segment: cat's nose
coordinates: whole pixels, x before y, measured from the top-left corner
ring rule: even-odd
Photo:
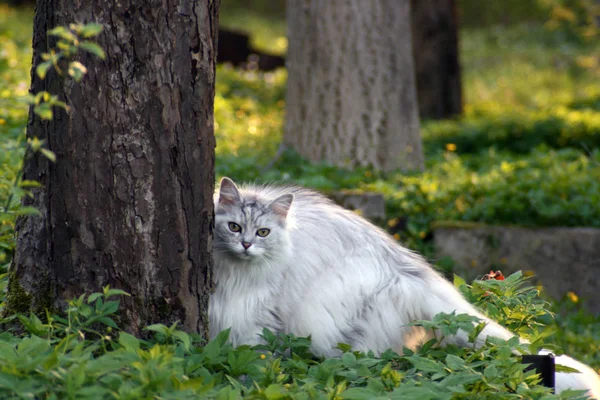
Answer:
[[[248,249],[252,244],[248,242],[243,242],[241,243],[244,248],[244,249]]]

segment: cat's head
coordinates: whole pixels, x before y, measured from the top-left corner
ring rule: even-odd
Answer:
[[[287,228],[287,220],[294,197],[291,193],[283,194],[274,198],[264,198],[257,193],[240,191],[233,181],[228,178],[222,178],[219,193],[215,200],[215,217],[214,248],[216,257],[224,255],[233,257],[246,261],[263,261],[268,262],[276,260],[289,251],[290,244]]]

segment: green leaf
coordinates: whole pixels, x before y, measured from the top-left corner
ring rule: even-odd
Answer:
[[[97,293],[92,293],[88,298],[87,303],[90,304],[103,295],[104,294],[100,293],[96,292]]]
[[[68,71],[68,75],[72,77],[76,82],[80,82],[83,78],[87,72],[87,68],[84,65],[77,61],[74,61],[69,64]]]
[[[354,387],[355,388],[350,388],[343,392],[342,392],[341,396],[343,399],[354,400],[369,400],[373,399],[377,397],[378,393],[366,388],[362,388]]]
[[[485,368],[484,372],[484,376],[489,380],[491,380],[498,376],[498,371],[497,367],[493,364],[492,364]]]
[[[163,324],[154,324],[150,325],[143,329],[146,330],[153,331],[164,335],[168,335],[169,333],[168,327],[167,327]]]
[[[40,211],[36,208],[31,206],[23,206],[19,208],[15,211],[15,215],[20,216],[37,216],[41,215]]]
[[[458,275],[454,274],[454,278],[453,283],[456,288],[458,288],[464,285],[466,285],[466,281]]]
[[[48,69],[52,66],[52,62],[50,61],[46,61],[41,63],[36,67],[36,73],[40,79],[45,79]]]
[[[118,327],[114,320],[108,317],[104,316],[99,318],[98,317],[97,322],[98,322],[115,329],[118,329]]]
[[[102,47],[95,43],[90,41],[84,41],[80,43],[79,42],[79,47],[84,50],[96,56],[101,59],[105,59],[106,55]]]
[[[428,359],[418,356],[411,356],[409,357],[404,357],[407,359],[419,370],[426,372],[439,372],[443,370],[443,366],[432,360]]]
[[[52,162],[56,162],[56,157],[55,153],[49,150],[44,148],[40,148],[40,152],[49,160]]]
[[[113,314],[118,310],[120,302],[118,300],[116,301],[107,301],[104,305],[102,309],[103,313],[108,314]]]
[[[49,103],[44,102],[34,107],[34,113],[44,120],[52,120],[53,116],[53,113],[51,107]]]
[[[216,360],[220,353],[222,348],[225,344],[229,336],[230,328],[219,333],[216,338],[207,343],[203,348],[203,353],[208,359],[212,361]]]
[[[35,104],[36,101],[35,96],[29,93],[26,94],[20,98],[20,100],[26,103],[31,105]]]
[[[79,35],[85,38],[89,38],[97,35],[102,32],[103,28],[103,25],[96,23],[90,23],[80,27],[79,31]]]
[[[25,328],[29,332],[35,335],[44,335],[48,332],[48,327],[44,325],[41,321],[36,315],[32,313],[29,318],[28,318],[23,315],[18,315],[18,318]],[[31,342],[29,342],[22,341],[20,345],[23,345]]]
[[[347,368],[352,368],[355,366],[357,359],[356,361],[356,356],[352,353],[350,352],[346,352],[348,353],[344,353],[342,357],[342,361],[343,365]]]
[[[350,352],[352,350],[352,346],[349,345],[344,343],[338,343],[336,347],[338,349],[345,353],[348,352]]]
[[[22,180],[19,184],[20,187],[27,188],[37,188],[42,187],[42,184],[40,182],[32,180]]]
[[[140,347],[140,341],[134,336],[128,333],[124,332],[119,332],[119,337],[118,341],[120,345],[129,351],[137,351]]]
[[[130,294],[123,290],[119,289],[108,289],[105,294],[106,297],[117,296],[122,295],[126,296],[130,296]]]
[[[62,26],[58,26],[53,29],[49,30],[47,34],[50,36],[56,36],[71,41],[73,41],[77,39],[75,35],[67,28]]]
[[[555,366],[555,370],[558,374],[558,372],[567,373],[579,373],[580,371],[574,368],[566,366],[567,365],[557,364]]]
[[[186,332],[182,331],[175,331],[174,333],[173,331],[173,336],[179,339],[183,344],[186,350],[191,348],[191,346],[192,342],[190,337]]]
[[[270,384],[264,391],[264,395],[267,400],[277,400],[281,399],[285,397],[285,392],[281,384]]]
[[[457,370],[462,369],[465,365],[465,360],[457,356],[452,354],[448,354],[445,360],[446,365],[450,368],[454,370]]]
[[[63,102],[58,100],[54,97],[50,102],[52,106],[54,106],[62,108],[66,110],[68,109],[67,104]]]
[[[453,373],[447,376],[440,384],[444,387],[455,387],[461,385],[465,385],[481,381],[481,375],[474,373],[464,371],[466,372]]]

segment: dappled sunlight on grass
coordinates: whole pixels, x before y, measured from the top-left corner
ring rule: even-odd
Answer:
[[[522,24],[509,27],[497,26],[487,30],[462,30],[461,35],[461,57],[463,69],[467,108],[475,108],[492,102],[498,106],[511,107],[543,108],[568,103],[581,96],[585,96],[591,87],[598,87],[600,69],[596,63],[589,61],[596,59],[600,51],[599,43],[592,43],[587,46],[576,45],[568,41],[558,32],[549,32],[540,24]]]
[[[242,8],[238,7],[231,7],[230,2],[226,0],[221,3],[220,12],[220,25],[223,27],[240,31],[251,34],[250,41],[253,48],[276,55],[285,55],[287,50],[286,23],[284,15],[269,15],[263,10],[248,10],[249,7]]]
[[[271,161],[281,140],[284,112],[284,92],[286,73],[283,69],[267,73],[239,71],[226,66],[220,66],[217,72],[217,77],[215,103],[215,132],[217,143],[217,173],[224,175],[236,175],[237,171],[245,171],[249,174],[258,174],[260,167],[265,166]]]
[[[9,6],[0,4],[0,135],[4,140],[7,136],[14,140],[22,131],[26,121],[28,110],[28,104],[18,101],[17,97],[22,97],[29,91],[30,69],[32,58],[31,40],[32,30],[33,14],[31,10],[10,8]]]

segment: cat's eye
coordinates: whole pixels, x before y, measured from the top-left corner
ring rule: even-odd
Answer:
[[[258,237],[266,237],[270,232],[270,230],[265,228],[260,228],[262,229],[258,229],[256,233]]]
[[[241,232],[242,228],[238,224],[233,222],[229,222],[228,227],[229,225],[229,229],[233,232]]]

